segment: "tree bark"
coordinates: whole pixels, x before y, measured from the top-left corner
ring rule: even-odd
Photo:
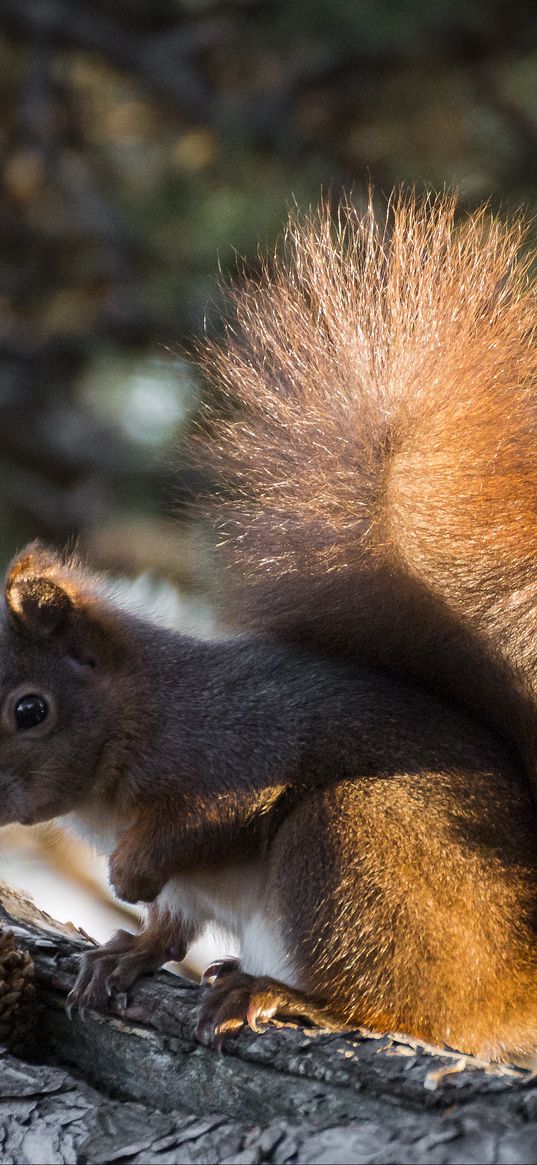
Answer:
[[[69,1020],[63,1006],[88,938],[71,925],[61,926],[7,887],[0,887],[0,922],[14,932],[17,948],[29,951],[34,963],[38,1011],[25,1047],[3,1052],[0,1073],[0,1128],[2,1165],[115,1162],[152,1163],[326,1163],[527,1163],[537,1161],[537,1089],[530,1071],[487,1067],[451,1051],[437,1052],[395,1035],[372,1036],[362,1032],[342,1036],[274,1024],[259,1036],[248,1032],[229,1042],[221,1055],[197,1046],[193,1033],[200,988],[165,971],[132,990],[126,1011]]]

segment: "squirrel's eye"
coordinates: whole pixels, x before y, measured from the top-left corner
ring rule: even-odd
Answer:
[[[29,693],[19,698],[14,707],[14,717],[17,731],[23,731],[36,726],[46,719],[49,712],[49,705],[44,697],[35,693]]]

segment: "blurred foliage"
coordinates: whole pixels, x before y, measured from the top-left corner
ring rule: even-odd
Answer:
[[[199,332],[214,301],[218,268],[233,269],[237,252],[255,265],[258,245],[272,246],[293,200],[303,207],[317,201],[321,187],[336,201],[343,187],[361,199],[369,181],[386,193],[397,182],[458,186],[467,206],[489,197],[506,210],[522,205],[537,210],[537,9],[531,0],[261,0],[0,0],[0,557],[36,534],[60,543],[76,536],[109,565],[121,540],[120,569],[129,570],[129,554],[116,529],[134,516],[152,523],[169,515],[198,483],[182,468],[173,443],[196,408],[196,377],[187,360],[189,338]],[[144,538],[141,519],[133,563],[169,567],[168,531],[161,524]]]

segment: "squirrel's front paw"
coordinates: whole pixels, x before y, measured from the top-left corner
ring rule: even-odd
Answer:
[[[110,859],[109,868],[109,874],[111,885],[119,898],[129,903],[146,902],[153,902],[162,888],[162,882],[151,873],[138,867],[131,854],[124,852],[120,844]]]

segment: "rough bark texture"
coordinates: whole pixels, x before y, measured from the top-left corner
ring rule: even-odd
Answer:
[[[29,1042],[3,1054],[0,1069],[0,1158],[3,1163],[106,1163],[258,1162],[337,1163],[531,1163],[537,1161],[537,1086],[530,1071],[491,1069],[453,1053],[434,1053],[397,1036],[338,1035],[274,1026],[261,1035],[245,1034],[229,1043],[224,1054],[211,1053],[194,1043],[193,1030],[199,988],[164,972],[134,988],[126,1012],[68,1021],[63,1000],[72,983],[85,938],[72,927],[62,927],[6,888],[1,890],[0,922],[13,930],[18,948],[29,951],[34,962],[39,1008]]]

